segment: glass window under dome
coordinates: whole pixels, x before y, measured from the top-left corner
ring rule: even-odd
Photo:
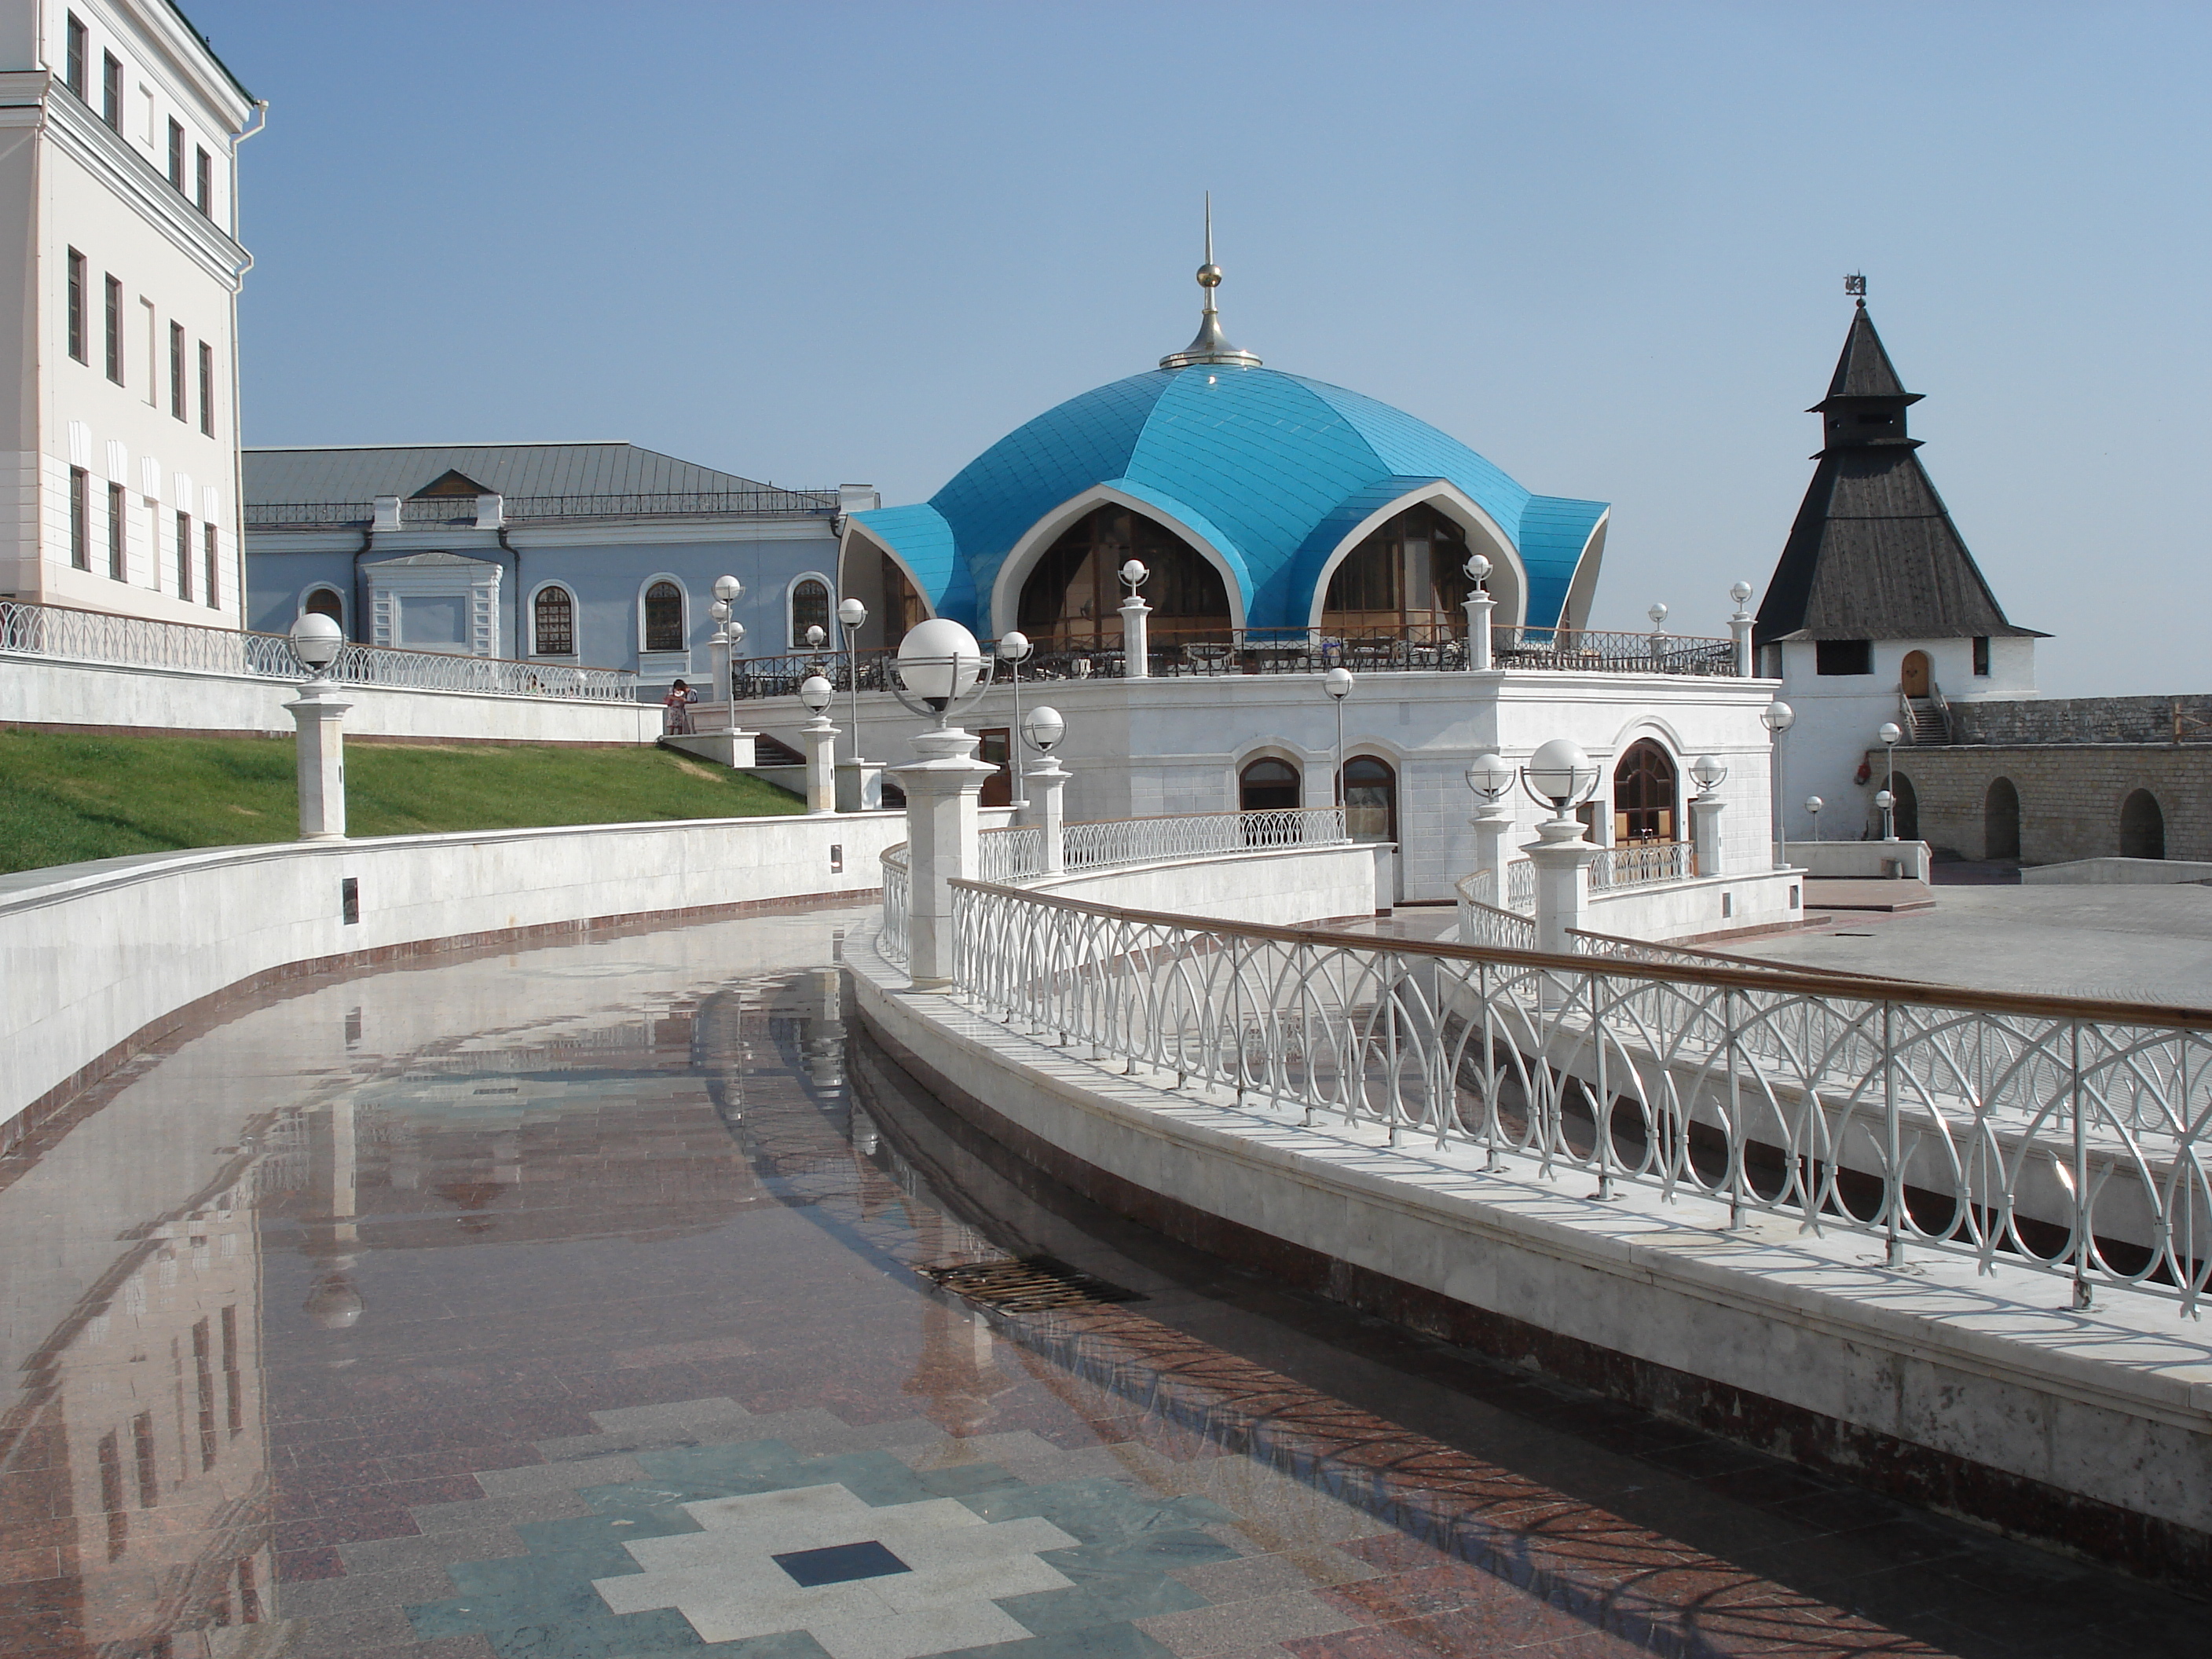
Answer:
[[[1331,578],[1323,609],[1322,628],[1342,635],[1379,632],[1395,637],[1453,639],[1464,632],[1465,612],[1459,608],[1472,587],[1462,569],[1468,555],[1464,529],[1425,504],[1401,512],[1371,533],[1338,565]]]
[[[1119,648],[1122,629],[1119,607],[1127,595],[1117,574],[1122,564],[1133,556],[1152,573],[1141,592],[1152,611],[1147,627],[1152,647],[1228,641],[1231,625],[1230,604],[1221,575],[1195,549],[1158,523],[1115,505],[1096,509],[1064,532],[1032,570],[1022,589],[1018,626],[1043,649]]]

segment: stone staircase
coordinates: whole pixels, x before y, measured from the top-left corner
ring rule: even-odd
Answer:
[[[1904,699],[1906,720],[1906,742],[1917,746],[1948,744],[1951,739],[1947,710],[1934,696],[1925,697],[1907,697]]]

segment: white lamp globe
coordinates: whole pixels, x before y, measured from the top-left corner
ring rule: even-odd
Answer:
[[[911,694],[941,708],[971,690],[983,672],[983,653],[974,635],[962,624],[947,617],[926,619],[907,633],[898,648],[896,660],[902,681]]]
[[[811,711],[818,715],[824,714],[834,698],[834,687],[827,678],[819,675],[812,675],[805,680],[798,690],[800,700]]]
[[[868,612],[864,604],[857,599],[848,598],[841,602],[837,609],[837,616],[842,625],[850,629],[857,629],[864,625],[868,617]]]
[[[1484,582],[1491,573],[1492,568],[1492,562],[1483,554],[1478,552],[1470,555],[1463,567],[1464,572],[1472,581],[1479,586]]]
[[[310,669],[319,671],[325,668],[337,659],[344,643],[343,632],[336,620],[322,613],[312,611],[301,614],[292,626],[289,635],[294,653]]]
[[[1690,775],[1703,791],[1710,791],[1725,781],[1729,772],[1726,766],[1711,755],[1700,755],[1693,760],[1689,768]]]
[[[1530,788],[1561,809],[1595,782],[1595,769],[1584,750],[1567,738],[1554,738],[1540,745],[1531,757],[1526,772]]]
[[[1495,752],[1486,752],[1477,757],[1466,769],[1465,779],[1470,789],[1486,803],[1493,805],[1510,790],[1514,777],[1513,769]]]
[[[1815,795],[1807,797],[1804,804],[1806,811],[1810,814],[1815,816],[1824,808],[1825,803],[1821,797]]]
[[[1032,746],[1041,752],[1048,754],[1065,736],[1066,722],[1057,710],[1048,706],[1040,706],[1030,712],[1024,720],[1024,732]]]
[[[999,639],[996,647],[997,654],[1000,659],[1012,663],[1018,663],[1026,659],[1031,653],[1031,643],[1026,635],[1018,631],[1010,631]]]
[[[1747,604],[1753,592],[1752,585],[1746,581],[1738,580],[1729,589],[1731,599],[1740,606]]]
[[[1884,789],[1877,793],[1875,800],[1877,808],[1886,811],[1893,807],[1895,798],[1890,791]]]
[[[726,622],[730,613],[730,605],[728,602],[718,598],[710,604],[709,609],[710,616],[718,623]]]
[[[717,599],[732,605],[742,596],[744,590],[743,583],[733,575],[725,574],[717,578],[713,585],[713,591]]]
[[[1133,591],[1147,580],[1150,573],[1142,562],[1133,558],[1123,564],[1119,572],[1121,580]]]
[[[742,623],[732,621],[727,623],[726,631],[730,647],[733,652],[741,647],[747,635],[747,629]]]
[[[1323,688],[1331,697],[1340,702],[1354,689],[1355,678],[1351,672],[1340,665],[1328,670],[1322,677]]]
[[[1649,608],[1647,614],[1654,628],[1657,629],[1662,625],[1668,613],[1668,607],[1662,603],[1656,603]]]
[[[1880,742],[1886,745],[1893,745],[1899,742],[1903,736],[1902,729],[1895,723],[1885,723],[1879,730],[1877,736]]]
[[[1785,702],[1778,700],[1769,704],[1760,714],[1761,721],[1770,732],[1778,734],[1788,730],[1794,722],[1795,716],[1794,710]]]
[[[827,635],[823,629],[818,624],[811,624],[805,631],[805,641],[807,647],[818,650],[826,641]]]

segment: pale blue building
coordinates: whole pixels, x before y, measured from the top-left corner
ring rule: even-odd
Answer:
[[[740,655],[781,655],[803,646],[812,625],[834,634],[837,541],[847,512],[876,504],[872,489],[785,489],[623,442],[601,443],[260,448],[244,452],[247,628],[280,633],[308,610],[331,615],[360,643],[639,672],[641,694],[656,698],[678,677],[704,689],[710,677],[714,580],[728,574],[744,584],[733,616],[747,630]]]

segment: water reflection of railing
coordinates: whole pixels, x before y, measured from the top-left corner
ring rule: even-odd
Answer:
[[[1544,1177],[1568,1170],[1650,1188],[1670,1201],[1709,1200],[1730,1224],[1753,1211],[1885,1238],[1893,1265],[1920,1248],[2072,1277],[2078,1305],[2100,1285],[2172,1297],[2194,1313],[2212,1273],[2212,1012],[1990,994],[1745,965],[1641,963],[1194,920],[956,880],[956,988],[988,1011],[1107,1055],[1278,1108],[1478,1149],[1492,1167],[1510,1158]]]

